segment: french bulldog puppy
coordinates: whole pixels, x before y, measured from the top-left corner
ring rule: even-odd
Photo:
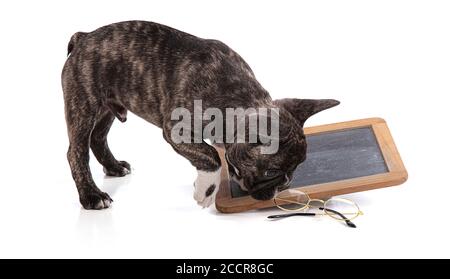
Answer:
[[[200,38],[157,23],[141,21],[128,21],[105,26],[89,33],[78,32],[73,35],[68,45],[68,57],[62,72],[62,85],[64,94],[65,114],[70,144],[67,155],[73,178],[77,187],[81,204],[86,209],[107,209],[112,201],[108,194],[99,189],[92,178],[89,166],[89,147],[104,169],[107,176],[125,176],[131,172],[130,164],[116,159],[108,148],[107,135],[115,119],[125,123],[129,111],[161,128],[163,137],[177,153],[189,160],[199,173],[195,182],[194,198],[202,207],[207,207],[213,203],[220,184],[221,161],[215,148],[204,141],[197,143],[175,143],[170,134],[177,121],[171,120],[171,111],[182,106],[192,112],[194,100],[202,100],[203,108],[214,107],[225,112],[225,108],[279,108],[279,151],[273,154],[262,154],[256,143],[224,143],[230,176],[235,180],[256,199],[262,200],[271,199],[279,188],[287,186],[297,166],[305,160],[306,146],[303,126],[308,117],[322,110],[338,105],[337,100],[316,100],[292,99],[272,100],[267,91],[260,85],[250,67],[237,53],[220,41]]]

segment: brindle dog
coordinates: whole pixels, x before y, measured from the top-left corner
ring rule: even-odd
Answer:
[[[296,167],[305,159],[306,143],[303,131],[303,125],[307,118],[313,114],[339,104],[334,100],[310,100],[292,99],[272,100],[268,93],[257,81],[251,69],[239,55],[220,41],[200,38],[157,23],[138,21],[130,21],[108,25],[89,33],[78,32],[72,36],[68,46],[69,55],[62,73],[62,85],[64,93],[65,113],[70,144],[67,155],[82,206],[87,209],[99,209],[108,208],[112,201],[108,194],[101,191],[94,182],[89,167],[89,147],[104,169],[106,174],[112,176],[123,176],[130,173],[130,164],[116,159],[108,148],[107,135],[115,118],[125,123],[128,110],[162,129],[164,139],[181,155],[190,161],[198,171],[198,177],[194,183],[195,189],[194,197],[203,208],[212,204],[220,182],[221,163],[216,149],[205,142],[199,143],[175,143],[171,138],[170,132],[176,122],[170,119],[173,108],[184,107],[193,112],[193,100],[202,100],[204,108],[215,107],[225,112],[225,108],[279,108],[279,151],[274,154],[261,154],[258,144],[242,143],[225,143],[230,175],[256,199],[271,199],[280,186],[288,184]]]

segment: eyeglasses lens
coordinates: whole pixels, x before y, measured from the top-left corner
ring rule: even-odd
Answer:
[[[352,201],[345,199],[337,198],[334,198],[327,200],[324,205],[324,212],[331,217],[339,220],[343,220],[346,219],[351,220],[355,218],[359,215],[359,209],[357,205]]]
[[[304,209],[306,209],[308,205],[309,199],[308,195],[300,191],[293,189],[288,189],[278,193],[276,197],[274,199],[276,205],[281,209],[288,211],[296,211]]]

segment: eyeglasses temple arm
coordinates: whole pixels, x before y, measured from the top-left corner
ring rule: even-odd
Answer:
[[[314,213],[302,212],[300,212],[295,213],[289,213],[287,214],[271,215],[266,218],[272,219],[287,218],[287,217],[296,216],[316,216],[316,214]]]
[[[349,227],[356,228],[356,225],[347,218],[344,215],[337,211],[327,208],[326,210],[340,216],[346,223]],[[325,210],[326,209],[322,207],[318,208],[321,210]]]

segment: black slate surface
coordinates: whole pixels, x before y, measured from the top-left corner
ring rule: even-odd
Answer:
[[[291,187],[299,187],[342,180],[366,176],[388,172],[388,169],[383,158],[381,151],[371,127],[358,128],[336,131],[307,136],[308,149],[307,150],[307,159],[295,171]],[[236,183],[232,181],[231,186],[232,197],[240,197],[248,194],[242,191]]]

